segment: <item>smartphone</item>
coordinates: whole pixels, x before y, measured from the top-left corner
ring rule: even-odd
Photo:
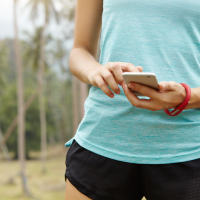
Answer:
[[[159,85],[155,74],[150,72],[125,72],[121,75],[123,75],[124,80],[127,85],[127,87],[129,83],[133,82],[141,84],[149,87],[159,91],[159,87],[158,85]],[[144,95],[134,90],[130,89],[136,96],[144,96]]]

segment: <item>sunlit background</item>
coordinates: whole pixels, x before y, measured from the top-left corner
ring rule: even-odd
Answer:
[[[2,0],[0,2],[0,112],[0,200],[24,200],[28,199],[49,200],[55,200],[64,199],[65,187],[64,175],[65,169],[65,159],[67,148],[63,146],[65,142],[72,138],[84,114],[84,102],[88,94],[89,86],[79,81],[70,73],[68,65],[69,54],[73,44],[74,23],[76,3],[75,0]]]

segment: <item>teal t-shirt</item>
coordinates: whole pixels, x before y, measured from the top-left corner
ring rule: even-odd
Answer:
[[[191,88],[200,87],[200,0],[104,0],[103,4],[100,64],[104,65],[108,62],[119,62],[117,61],[132,63],[136,66],[143,66],[145,72],[152,72],[156,74],[159,81],[172,81],[188,84]],[[120,95],[115,95],[114,99],[108,98],[98,87],[92,87],[85,103],[85,115],[77,130],[75,137],[64,145],[69,146],[74,138],[83,147],[93,152],[109,158],[125,162],[147,164],[175,163],[200,158],[200,109],[193,109],[184,111],[179,115],[175,117],[168,116],[163,110],[159,111],[152,111],[134,107],[127,99],[122,90]]]

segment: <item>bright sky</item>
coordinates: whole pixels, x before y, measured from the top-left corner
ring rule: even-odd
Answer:
[[[13,0],[0,0],[0,38],[11,37],[13,37],[14,33],[13,28]],[[27,1],[28,0],[20,0],[20,2],[18,10],[19,13],[23,13],[22,14],[20,17],[18,22],[19,24],[20,29],[30,29],[30,27],[27,22],[27,18],[26,14],[25,9],[23,9]]]
[[[13,5],[11,0],[5,0],[7,1],[1,0],[0,13],[0,38],[8,36],[13,36],[12,21],[12,7]]]
[[[13,0],[0,0],[0,39],[8,37],[12,37],[14,36],[13,23]],[[24,6],[27,4],[28,0],[19,0],[18,11],[18,24],[21,37],[24,30],[32,31],[33,29],[33,25],[31,21],[29,19],[29,14],[28,9]],[[37,25],[38,24],[42,24],[42,16],[39,17]]]
[[[0,39],[9,38],[14,37],[13,20],[13,0],[0,0]],[[19,0],[18,11],[18,25],[21,39],[23,36],[23,31],[25,30],[31,32],[35,29],[34,28],[33,24],[29,19],[29,10],[24,6],[27,4],[28,0]],[[62,38],[62,30],[63,28],[69,30],[74,27],[74,24],[66,21],[64,25],[58,26],[54,23],[53,22],[50,28],[50,31],[53,35],[54,36],[58,38]],[[66,47],[70,49],[71,49],[73,43],[73,39],[69,39],[66,44],[67,45]],[[43,21],[42,22],[43,17],[41,15],[37,21],[37,25],[41,25]],[[59,72],[57,73],[59,74],[63,74],[57,70],[55,66],[55,71]],[[56,5],[58,9],[61,9],[60,5]]]

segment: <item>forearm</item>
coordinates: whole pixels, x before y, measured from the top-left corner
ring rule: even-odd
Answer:
[[[191,91],[191,97],[188,105],[185,109],[185,110],[189,109],[200,108],[200,87],[196,88],[192,88]]]
[[[75,48],[71,51],[69,59],[69,66],[70,70],[73,74],[74,75],[80,80],[85,83],[89,84],[90,83],[87,77],[88,73],[92,71],[93,69],[98,68],[102,66],[101,64],[97,62],[93,55],[89,53],[86,49],[79,47],[81,48]]]

